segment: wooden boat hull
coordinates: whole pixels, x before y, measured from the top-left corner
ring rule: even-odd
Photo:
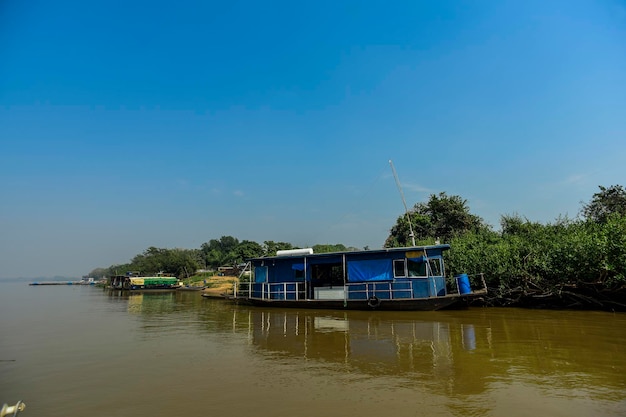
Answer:
[[[208,299],[226,299],[231,300],[232,298],[233,297],[226,294],[208,293],[202,293],[201,296]]]
[[[205,287],[193,286],[182,286],[177,288],[178,291],[201,291],[205,289]]]

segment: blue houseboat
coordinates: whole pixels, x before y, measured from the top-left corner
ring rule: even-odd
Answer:
[[[311,248],[282,251],[278,251],[276,256],[250,259],[249,266],[253,272],[250,282],[241,282],[236,285],[233,297],[237,302],[255,305],[282,307],[339,309],[370,310],[437,310],[451,307],[472,297],[486,294],[485,282],[480,274],[470,284],[470,277],[466,274],[457,275],[453,282],[447,282],[443,254],[451,246],[439,245],[314,254]],[[472,284],[481,288],[472,290]]]

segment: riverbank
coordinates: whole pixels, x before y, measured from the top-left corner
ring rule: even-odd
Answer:
[[[542,288],[537,285],[527,284],[511,288],[488,288],[488,294],[484,297],[473,301],[471,305],[485,307],[507,307],[558,310],[588,310],[622,312],[626,312],[626,285],[618,284],[612,287],[608,287],[603,283],[580,283],[574,284],[566,283],[548,288]]]
[[[223,296],[225,294],[232,294],[233,290],[233,286],[235,282],[238,282],[238,278],[234,276],[212,276],[195,282],[191,285],[203,287],[202,293],[212,296],[217,297]]]

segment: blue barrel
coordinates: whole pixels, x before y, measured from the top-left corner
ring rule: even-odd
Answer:
[[[455,276],[457,283],[458,288],[461,295],[467,294],[471,293],[471,290],[469,278],[467,274],[463,273]]]

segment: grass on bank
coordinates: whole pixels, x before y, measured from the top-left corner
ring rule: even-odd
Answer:
[[[183,280],[183,285],[188,286],[204,287],[203,292],[216,295],[227,294],[232,294],[234,282],[238,282],[238,278],[235,276],[231,276],[213,275],[213,273],[202,273]]]

